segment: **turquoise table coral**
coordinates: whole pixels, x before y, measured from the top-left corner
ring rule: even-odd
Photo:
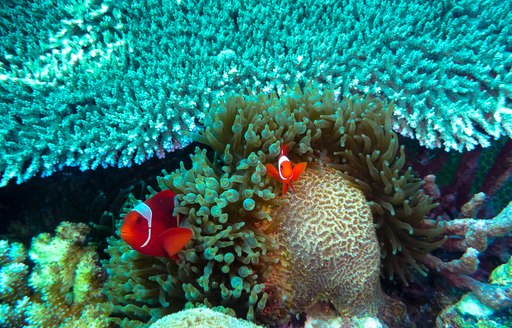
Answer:
[[[332,87],[341,95],[364,93],[395,102],[394,129],[404,135],[416,138],[426,146],[460,150],[489,145],[491,139],[512,134],[512,50],[512,16],[508,1],[490,0],[467,0],[455,2],[410,0],[406,1],[334,1],[287,1],[277,4],[263,4],[258,1],[170,1],[148,0],[133,2],[106,0],[90,2],[66,1],[18,2],[17,6],[0,5],[0,18],[3,27],[0,31],[0,113],[2,117],[0,132],[0,187],[15,179],[19,184],[36,175],[46,176],[66,166],[77,166],[84,170],[104,166],[126,166],[165,154],[190,142],[189,135],[212,101],[233,90],[258,89],[266,92],[299,82],[313,80]]]

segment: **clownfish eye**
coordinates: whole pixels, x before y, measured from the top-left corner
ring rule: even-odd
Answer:
[[[138,217],[136,221],[137,224],[141,224],[143,221],[141,217]]]

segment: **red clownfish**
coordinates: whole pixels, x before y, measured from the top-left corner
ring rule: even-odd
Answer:
[[[266,164],[267,173],[276,180],[284,183],[282,194],[286,193],[289,187],[295,192],[292,182],[297,181],[300,176],[306,168],[307,164],[306,162],[301,162],[294,165],[287,156],[288,150],[288,145],[284,145],[281,149],[281,152],[279,157],[278,164],[279,169],[276,169],[274,165],[270,164]]]
[[[177,260],[177,253],[185,247],[192,237],[192,233],[191,229],[178,227],[179,223],[178,218],[172,216],[175,193],[170,190],[165,190],[158,193],[144,202],[139,204],[125,216],[121,229],[121,238],[135,250],[143,254],[153,256],[166,256]]]

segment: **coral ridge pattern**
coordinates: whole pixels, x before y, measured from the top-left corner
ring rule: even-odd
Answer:
[[[383,305],[383,296],[380,287],[380,251],[371,211],[363,194],[338,171],[331,168],[307,169],[296,183],[296,193],[286,196],[287,203],[270,211],[271,215],[278,225],[275,235],[280,247],[280,251],[285,252],[280,257],[285,259],[278,264],[269,279],[276,286],[285,289],[286,301],[282,306],[290,306],[297,312],[306,312],[318,302],[331,302],[339,315],[347,317],[362,315],[377,315],[379,306]]]

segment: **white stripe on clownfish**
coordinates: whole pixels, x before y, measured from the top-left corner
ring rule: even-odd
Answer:
[[[148,235],[147,239],[141,247],[140,245],[141,248],[147,246],[151,238],[152,217],[152,211],[150,207],[144,203],[140,203],[132,210],[137,212],[144,218],[148,221]]]
[[[279,158],[278,165],[279,170],[279,174],[281,178],[281,179],[285,181],[290,179],[291,178],[287,178],[282,175],[282,164],[286,162],[291,162],[289,158],[285,155],[281,155]]]

